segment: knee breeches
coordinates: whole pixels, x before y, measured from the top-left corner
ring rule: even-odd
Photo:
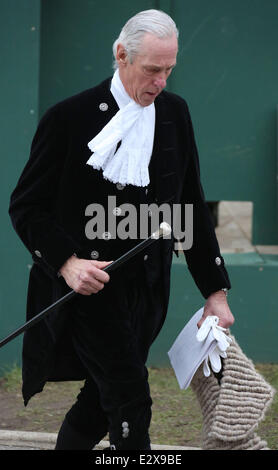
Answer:
[[[117,449],[150,449],[150,443],[148,431],[151,419],[151,401],[148,379],[148,374],[145,364],[147,359],[149,348],[161,323],[161,318],[152,310],[144,283],[139,279],[128,280],[121,278],[114,283],[110,281],[103,290],[94,297],[82,297],[76,305],[76,310],[73,314],[72,323],[73,327],[72,332],[73,343],[77,354],[88,372],[88,376],[75,404],[67,414],[68,421],[79,431],[92,436],[96,442],[109,432],[110,444]]]

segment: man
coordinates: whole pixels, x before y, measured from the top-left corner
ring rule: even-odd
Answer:
[[[150,346],[160,331],[166,316],[170,286],[170,269],[175,239],[162,239],[109,276],[102,269],[140,241],[113,235],[105,228],[100,236],[94,237],[88,217],[93,215],[96,205],[105,209],[102,222],[106,221],[110,195],[117,199],[112,211],[118,225],[123,221],[121,210],[127,203],[139,210],[144,204],[193,204],[193,246],[184,252],[190,272],[206,300],[204,315],[198,327],[207,315],[218,315],[220,326],[229,327],[234,321],[223,290],[231,287],[200,185],[198,157],[188,107],[182,98],[164,91],[168,77],[176,64],[178,32],[172,18],[154,9],[136,15],[127,22],[114,46],[116,69],[114,76],[96,87],[55,105],[42,118],[33,141],[30,158],[11,197],[10,213],[15,229],[33,256],[34,264],[31,271],[28,295],[28,312],[36,313],[72,288],[80,295],[25,333],[23,348],[23,395],[25,403],[36,393],[41,391],[46,381],[85,379],[85,383],[75,403],[66,416],[59,433],[56,449],[91,449],[109,432],[111,449],[150,449],[149,429],[152,403],[149,391],[146,362]]]

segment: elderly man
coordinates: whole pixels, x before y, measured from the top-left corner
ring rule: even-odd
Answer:
[[[123,216],[122,209],[127,203],[138,210],[151,204],[193,204],[193,246],[184,251],[189,270],[206,301],[204,315],[199,326],[207,315],[218,315],[222,327],[229,327],[234,321],[226,300],[226,291],[230,285],[204,198],[199,176],[199,164],[189,112],[185,101],[176,95],[163,91],[169,76],[176,64],[178,31],[172,19],[163,12],[149,10],[137,14],[126,23],[113,47],[116,67],[115,75],[99,85],[55,105],[42,118],[33,141],[29,159],[11,198],[10,213],[15,229],[33,256],[34,264],[31,270],[28,295],[28,312],[36,313],[72,288],[80,295],[25,333],[23,348],[23,394],[25,405],[34,394],[42,391],[46,381],[85,379],[84,387],[66,416],[59,432],[56,449],[91,449],[109,432],[111,449],[150,449],[149,427],[151,418],[151,401],[146,364],[149,348],[163,325],[168,307],[171,263],[175,239],[161,239],[109,276],[103,268],[137,243],[139,238],[114,236],[106,229],[95,237],[88,218],[93,215],[96,204],[104,209],[103,224],[107,222],[110,196],[117,202],[111,210],[116,224],[120,224]]]

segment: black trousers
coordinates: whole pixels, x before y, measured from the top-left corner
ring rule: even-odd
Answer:
[[[128,270],[118,270],[101,292],[88,296],[81,296],[72,315],[72,339],[77,354],[88,372],[88,376],[74,404],[65,417],[68,424],[86,440],[94,445],[98,442],[109,432],[110,445],[117,449],[150,449],[149,428],[151,417],[151,401],[146,363],[150,346],[162,326],[163,316],[160,288],[154,286],[150,293],[144,278],[144,270],[137,267],[136,272]],[[161,302],[161,308],[157,307]]]

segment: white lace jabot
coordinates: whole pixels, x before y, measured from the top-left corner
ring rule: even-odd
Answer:
[[[101,131],[98,135],[93,138],[88,144],[89,149],[93,152],[87,163],[97,170],[103,170],[103,174],[104,178],[114,183],[128,184],[143,187],[149,185],[149,173],[148,169],[153,147],[155,120],[155,108],[153,103],[146,107],[142,107],[129,97],[121,81],[118,70],[116,70],[112,79],[111,86],[111,91],[120,109]],[[121,140],[121,144],[116,153],[117,145]]]

